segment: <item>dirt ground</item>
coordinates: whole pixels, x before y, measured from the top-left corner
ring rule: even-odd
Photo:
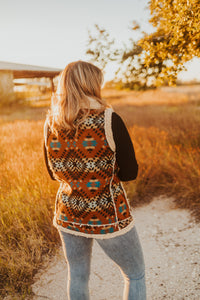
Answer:
[[[183,299],[200,300],[200,224],[197,225],[191,217],[189,211],[175,208],[172,197],[171,199],[162,196],[154,199],[151,203],[141,207],[136,208],[133,212],[138,233],[140,238],[144,253],[146,268],[147,300],[165,299],[181,300]],[[104,253],[98,245],[94,242],[90,282],[90,294],[91,300],[115,300],[122,299],[123,295],[123,278],[118,268]],[[35,294],[34,300],[53,299],[67,300],[66,288],[67,276],[67,268],[61,248],[58,255],[50,262],[45,270],[41,270],[35,278],[35,282],[32,287]]]

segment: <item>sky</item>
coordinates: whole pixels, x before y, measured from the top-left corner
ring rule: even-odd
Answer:
[[[129,38],[138,39],[139,35],[134,31],[129,30],[131,23],[134,19],[141,25],[141,29],[147,32],[152,32],[153,28],[148,22],[150,15],[147,8],[148,0],[16,0],[0,0],[0,61],[4,61],[51,67],[57,67],[63,69],[68,63],[78,60],[87,60],[90,58],[86,54],[88,35],[88,30],[92,31],[95,23],[106,29],[112,37],[116,39],[119,45],[128,42]],[[188,63],[188,71],[182,73],[179,77],[186,80],[197,78],[200,79],[200,59],[197,59],[193,62]],[[111,67],[106,74],[105,79],[109,80],[113,75]]]

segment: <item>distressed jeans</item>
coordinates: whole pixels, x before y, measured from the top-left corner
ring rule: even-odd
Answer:
[[[105,239],[94,239],[104,251],[119,267],[123,275],[125,283],[124,289],[123,300],[146,300],[145,267],[142,249],[135,225],[131,230],[124,234],[113,238]],[[89,290],[88,285],[89,281],[91,257],[93,238],[88,238],[71,234],[61,231],[60,232],[63,248],[68,267],[68,285],[67,287],[69,300],[89,300]]]

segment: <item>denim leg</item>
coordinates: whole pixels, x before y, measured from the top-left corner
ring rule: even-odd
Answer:
[[[139,238],[135,226],[131,230],[123,235],[116,237],[108,239],[96,239],[97,242],[104,251],[120,268],[124,276],[125,282],[124,295],[123,300],[146,300],[146,294],[145,271],[145,266],[143,254]]]
[[[84,237],[78,236],[61,231],[59,231],[63,247],[64,253],[68,266],[68,286],[67,284],[68,298],[70,300],[89,300],[89,290],[88,286],[90,271],[91,257],[91,253],[92,249],[93,239]]]

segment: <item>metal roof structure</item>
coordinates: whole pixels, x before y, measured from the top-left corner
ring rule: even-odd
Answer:
[[[12,71],[13,73],[13,77],[16,78],[26,78],[47,77],[52,78],[58,75],[62,71],[61,69],[45,67],[32,65],[23,64],[8,62],[4,61],[0,61],[0,71]]]

